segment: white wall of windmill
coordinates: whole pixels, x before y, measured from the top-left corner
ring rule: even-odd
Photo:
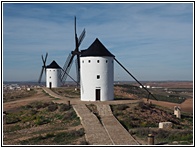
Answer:
[[[60,87],[61,86],[61,82],[59,78],[60,73],[60,69],[51,68],[47,68],[46,71],[46,87],[49,88],[51,87],[52,88]]]
[[[114,98],[114,90],[113,86],[114,78],[114,70],[113,57],[96,57],[91,56],[87,57],[81,57],[80,60],[81,69],[80,76],[80,86],[81,100],[84,101],[98,101],[98,100],[102,101],[106,101],[113,100]]]

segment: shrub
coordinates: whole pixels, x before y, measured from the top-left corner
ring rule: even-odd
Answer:
[[[33,109],[31,111],[30,109],[30,113],[31,115],[35,115],[38,111]]]
[[[86,141],[81,141],[79,145],[87,145],[90,144]]]
[[[50,105],[49,104],[48,102],[45,102],[42,104],[42,108],[45,108]]]
[[[142,128],[138,128],[133,130],[134,129],[129,130],[129,132],[136,135],[137,136],[142,138],[143,137],[148,137],[146,136],[150,133],[154,135],[156,140],[160,143],[161,142],[167,142],[172,143],[174,141],[186,141],[186,143],[192,143],[193,139],[193,132],[190,130],[172,130],[156,129]]]
[[[15,114],[7,114],[5,117],[5,123],[8,124],[13,124],[18,122],[21,121]]]
[[[51,138],[55,136],[54,133],[47,133],[45,137],[46,138]]]
[[[48,106],[48,111],[52,112],[56,110],[58,107],[58,105],[53,103]]]
[[[67,120],[74,119],[76,116],[77,118],[77,116],[74,111],[71,110],[71,111],[66,112],[64,115],[63,120]]]
[[[74,131],[75,136],[79,137],[78,136],[80,137],[84,135],[85,133],[83,128],[80,128],[80,129],[75,132]]]
[[[22,108],[27,110],[32,108],[32,106],[28,104],[29,105],[23,106],[22,107]]]
[[[117,109],[120,110],[124,110],[130,107],[125,104],[119,104],[118,106],[117,104]]]
[[[49,119],[44,117],[45,116],[37,116],[35,122],[36,125],[41,125],[49,123],[51,121]]]
[[[61,112],[66,111],[70,109],[69,105],[65,104],[60,104],[59,111]]]
[[[84,129],[82,128],[76,131],[73,131],[75,130],[69,132],[65,132],[57,133],[54,138],[53,141],[58,144],[67,144],[69,143],[70,145],[71,141],[72,141],[84,135]],[[86,142],[82,144],[87,144]]]
[[[142,109],[150,109],[151,107],[151,105],[150,104],[146,104],[142,101],[143,102],[139,102],[138,107]]]
[[[42,105],[43,103],[39,101],[37,101],[30,104],[30,106],[32,106],[34,108],[38,109],[42,108]]]

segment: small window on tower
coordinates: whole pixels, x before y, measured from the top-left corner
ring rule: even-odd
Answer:
[[[99,63],[99,60],[97,60],[97,63]]]
[[[97,75],[97,79],[100,79],[100,75]]]
[[[88,62],[90,63],[92,61],[89,60]]]
[[[106,59],[106,64],[108,62]]]
[[[84,63],[84,60],[81,62]]]
[[[51,77],[52,76],[48,77],[51,78]]]

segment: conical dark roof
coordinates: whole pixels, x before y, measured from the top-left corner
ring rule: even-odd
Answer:
[[[50,68],[61,69],[61,67],[56,63],[57,62],[53,60],[53,62],[45,68]]]
[[[84,50],[81,51],[81,57],[90,56],[107,56],[114,57],[114,55],[109,52],[106,48],[98,39],[97,37],[96,40],[90,45],[88,49]]]

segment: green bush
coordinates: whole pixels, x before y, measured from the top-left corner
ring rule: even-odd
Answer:
[[[57,133],[53,140],[54,141],[59,144],[64,144],[62,143],[66,144],[71,142],[70,141],[74,140],[84,135],[84,129],[82,128],[76,131],[74,131],[74,130],[69,132],[65,132]]]
[[[73,109],[68,111],[64,114],[63,120],[71,120],[75,118],[77,118],[77,116],[74,110]]]
[[[119,104],[118,106],[117,104],[117,109],[122,111],[123,110],[127,109],[128,108],[130,107],[125,104]]]
[[[69,105],[65,104],[60,104],[59,106],[59,110],[60,112],[67,111],[70,109]]]
[[[37,110],[33,109],[31,111],[30,109],[30,114],[33,115],[37,114],[39,112]]]
[[[48,111],[53,112],[58,108],[58,105],[54,103],[51,103],[48,107]]]
[[[189,144],[193,142],[193,131],[189,130],[175,130],[171,129],[171,130],[158,129],[142,128],[138,128],[136,129],[132,129],[128,131],[133,134],[134,134],[139,137],[141,138],[148,137],[146,136],[150,133],[153,134],[155,138],[158,143],[164,142],[171,143],[174,141],[184,141]]]
[[[36,116],[35,124],[37,125],[41,125],[46,124],[50,122],[50,119],[43,116]]]
[[[19,117],[15,114],[10,113],[5,116],[5,120],[6,124],[13,124],[21,121]]]

